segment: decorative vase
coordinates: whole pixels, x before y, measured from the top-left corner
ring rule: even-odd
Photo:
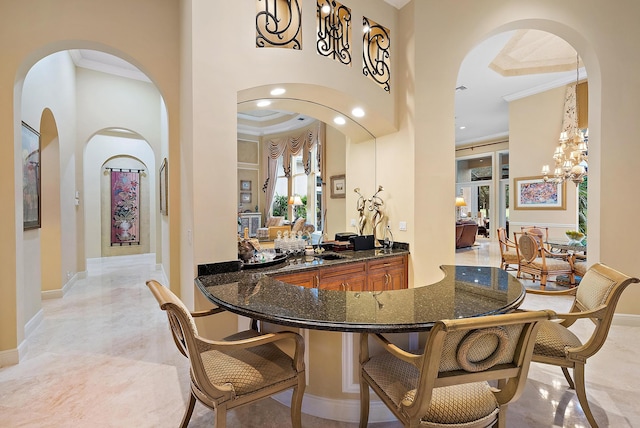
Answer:
[[[124,220],[120,222],[120,226],[121,233],[118,235],[120,240],[126,240],[130,238],[131,236],[129,233],[130,227],[131,229],[131,224],[128,220]]]

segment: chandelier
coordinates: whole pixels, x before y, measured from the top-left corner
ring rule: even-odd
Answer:
[[[553,182],[560,183],[571,180],[577,185],[581,183],[587,175],[588,163],[587,153],[588,151],[588,130],[583,131],[579,129],[578,120],[577,91],[579,76],[579,58],[577,55],[576,60],[576,84],[567,88],[567,93],[565,102],[563,126],[558,145],[555,150],[553,157],[555,164],[552,177],[549,165],[542,166],[542,174],[545,182]]]

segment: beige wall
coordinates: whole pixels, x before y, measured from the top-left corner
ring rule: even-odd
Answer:
[[[510,153],[515,153],[510,158],[510,185],[511,198],[510,221],[511,231],[519,231],[521,225],[536,225],[549,227],[550,237],[565,239],[564,231],[572,229],[576,231],[578,227],[577,208],[577,195],[576,186],[571,182],[564,184],[566,210],[515,210],[515,190],[514,179],[526,177],[541,177],[541,171],[542,165],[549,164],[553,169],[553,161],[552,157],[561,130],[566,86],[558,88],[511,102],[509,106],[510,112]]]
[[[117,54],[139,66],[145,71],[158,86],[167,104],[169,130],[166,141],[173,141],[173,147],[168,149],[179,166],[178,125],[180,119],[177,94],[179,90],[178,23],[179,12],[178,3],[172,0],[130,2],[122,0],[92,4],[88,14],[85,2],[78,0],[62,0],[53,7],[50,2],[37,0],[29,3],[12,2],[2,6],[3,12],[0,16],[0,55],[4,62],[0,74],[0,129],[5,130],[0,135],[0,162],[4,163],[0,169],[0,192],[7,197],[0,210],[0,216],[6,224],[15,224],[14,232],[0,243],[0,256],[4,273],[0,291],[0,364],[17,360],[17,347],[23,342],[25,325],[33,314],[36,293],[29,294],[26,287],[24,251],[38,251],[38,237],[24,236],[22,232],[21,203],[21,184],[17,179],[20,166],[17,147],[20,139],[20,120],[39,121],[42,108],[29,108],[23,113],[23,84],[27,71],[40,59],[56,51],[73,48],[94,48]],[[60,102],[75,102],[74,81],[66,75],[69,67],[56,76],[48,76],[59,85],[49,85],[46,92],[38,92],[38,98],[25,97],[38,101],[54,99],[52,111],[58,126],[61,154],[60,177],[69,191],[82,190],[82,147],[76,141],[85,141],[98,129],[88,129],[81,125],[76,127],[75,106],[71,110],[74,114],[69,116]],[[84,269],[83,211],[68,203],[70,199],[61,194],[61,226],[70,228],[69,235],[76,241],[62,257],[62,272],[77,272]],[[169,201],[173,205],[172,233],[178,236],[180,215],[178,198]],[[168,258],[177,266],[179,261],[179,246],[173,247],[175,257]],[[179,187],[180,178],[178,173],[171,181],[171,185]],[[61,91],[70,96],[55,98],[56,91]],[[177,267],[171,274],[179,274]],[[35,283],[39,290],[39,276]]]
[[[239,93],[249,88],[267,89],[274,84],[288,84],[295,97],[313,100],[346,113],[356,101],[369,113],[362,123],[377,137],[376,144],[381,150],[376,162],[376,181],[384,186],[394,227],[397,219],[408,222],[408,231],[395,237],[412,244],[413,277],[416,285],[440,279],[438,265],[454,262],[453,217],[450,201],[455,188],[454,165],[454,90],[460,64],[470,49],[492,33],[519,28],[536,28],[556,33],[577,48],[585,63],[590,82],[589,257],[636,276],[640,275],[632,245],[619,239],[627,233],[628,222],[620,220],[619,206],[632,213],[639,210],[640,201],[628,198],[637,188],[635,161],[640,155],[640,146],[629,143],[629,135],[639,134],[640,123],[636,119],[640,87],[633,85],[640,62],[640,52],[634,44],[640,35],[635,19],[640,12],[640,5],[632,0],[621,0],[613,7],[594,0],[536,1],[501,0],[442,2],[438,0],[413,0],[400,13],[382,1],[353,0],[350,6],[355,17],[364,15],[392,29],[393,78],[389,95],[362,77],[358,66],[344,67],[317,55],[313,50],[315,8],[304,7],[303,51],[254,48],[254,2],[230,2],[154,0],[95,2],[89,8],[82,0],[61,0],[54,8],[45,0],[10,3],[0,16],[2,66],[0,73],[0,152],[0,193],[11,196],[0,209],[5,224],[15,224],[15,232],[0,243],[0,254],[6,278],[0,288],[0,350],[14,349],[21,340],[25,317],[15,309],[24,303],[23,251],[28,250],[30,237],[22,235],[14,144],[19,134],[22,81],[26,72],[37,60],[57,50],[75,47],[98,47],[126,58],[146,72],[158,87],[168,106],[167,154],[170,160],[170,211],[166,231],[171,242],[171,288],[180,289],[188,305],[193,304],[193,280],[196,264],[235,258],[235,230],[226,225],[235,223],[237,188],[210,185],[236,176],[236,148],[226,142],[236,141],[236,108]],[[77,135],[68,136],[64,124],[60,124],[60,136],[81,142],[107,124],[95,120],[90,130],[83,122],[77,125]],[[632,288],[624,294],[618,311],[638,315],[640,290]],[[76,143],[73,154],[60,154],[72,164],[71,170],[82,171],[82,146]],[[80,172],[68,177],[66,168],[61,168],[63,180],[72,179],[81,187]],[[511,150],[511,164],[521,164],[523,155]],[[79,241],[77,266],[83,266],[84,250]],[[353,58],[360,58],[361,43],[354,43]],[[327,123],[332,118],[315,116]],[[162,136],[144,136],[152,141]],[[213,158],[219,167],[211,168]]]

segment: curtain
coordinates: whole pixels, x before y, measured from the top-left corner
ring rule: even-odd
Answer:
[[[272,139],[263,142],[263,155],[266,160],[267,167],[263,169],[263,185],[262,189],[265,194],[265,198],[264,217],[266,222],[270,215],[270,208],[273,201],[278,173],[277,168],[278,160],[282,155],[284,175],[288,178],[291,174],[291,156],[298,155],[302,152],[306,175],[311,174],[311,153],[316,146],[318,147],[316,159],[317,165],[317,170],[321,171],[322,162],[321,151],[321,146],[325,136],[325,124],[321,122],[317,123],[295,135]]]

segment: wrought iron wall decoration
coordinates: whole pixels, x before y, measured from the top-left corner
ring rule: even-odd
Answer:
[[[302,33],[301,29],[302,17],[302,12],[299,0],[256,0],[257,9],[256,20],[256,47],[275,47],[302,50]]]
[[[345,6],[333,0],[317,0],[317,52],[325,57],[329,57],[346,65],[351,65],[352,61],[351,54],[351,10]]]
[[[390,80],[391,76],[390,65],[390,30],[370,19],[363,17],[363,25],[364,29],[363,42],[363,74],[375,82],[386,91],[390,93]]]

